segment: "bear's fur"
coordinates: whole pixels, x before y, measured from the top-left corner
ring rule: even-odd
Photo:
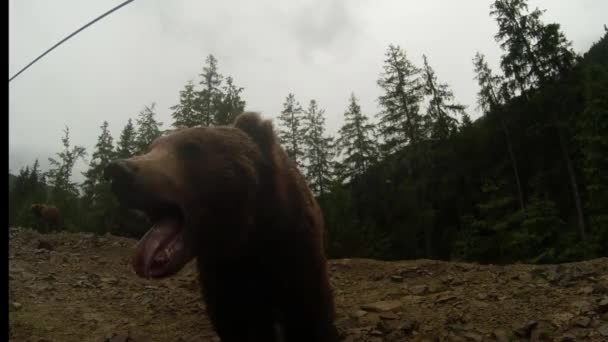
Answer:
[[[58,208],[55,206],[43,204],[33,204],[31,207],[32,214],[44,224],[46,231],[50,231],[61,230],[62,226],[61,214]]]
[[[200,127],[179,129],[157,139],[146,154],[125,160],[114,161],[106,170],[106,177],[112,180],[114,191],[125,205],[145,211],[156,223],[138,244],[133,262],[136,272],[142,276],[161,278],[173,275],[193,258],[197,259],[200,284],[209,317],[222,341],[291,341],[324,342],[339,340],[334,324],[334,303],[327,272],[327,263],[324,248],[324,225],[321,210],[300,172],[277,141],[271,122],[262,120],[257,113],[244,113],[237,118],[233,127]]]

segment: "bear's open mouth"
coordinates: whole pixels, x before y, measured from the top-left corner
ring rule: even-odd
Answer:
[[[144,210],[148,215],[153,224],[146,234],[139,241],[136,246],[132,261],[133,268],[137,275],[147,278],[159,278],[171,276],[180,270],[189,261],[193,258],[193,254],[186,244],[184,238],[184,226],[185,218],[179,206],[171,203],[164,203],[149,207],[148,210]]]

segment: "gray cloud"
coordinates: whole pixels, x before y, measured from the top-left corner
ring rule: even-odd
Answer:
[[[489,16],[489,2],[482,0],[461,1],[347,0],[261,1],[137,0],[86,30],[46,56],[9,85],[9,165],[14,172],[38,157],[45,168],[47,158],[61,150],[62,129],[67,124],[72,132],[71,141],[92,151],[103,120],[108,120],[113,137],[117,137],[129,117],[134,118],[146,103],[156,102],[160,120],[167,126],[171,123],[169,107],[177,103],[179,91],[189,79],[197,80],[205,58],[210,52],[218,57],[221,72],[234,77],[237,84],[245,88],[244,95],[250,110],[261,111],[265,116],[276,117],[287,94],[292,91],[304,106],[314,97],[326,110],[328,130],[333,133],[339,128],[350,91],[355,91],[366,114],[373,116],[378,110],[376,100],[380,92],[375,82],[381,70],[384,52],[389,42],[401,45],[415,63],[422,64],[422,53],[427,54],[441,81],[451,84],[458,101],[468,105],[474,116],[476,86],[470,61],[477,49],[486,54],[492,66],[497,67],[500,51],[493,38],[497,26]],[[121,0],[86,2],[76,0],[38,1],[9,0],[9,77],[47,48],[83,24],[121,2]],[[596,0],[566,1],[535,1],[530,5],[547,9],[546,21],[558,21],[578,52],[584,51],[602,35],[608,2]],[[80,172],[86,168],[86,163],[78,163],[74,180],[81,180]]]

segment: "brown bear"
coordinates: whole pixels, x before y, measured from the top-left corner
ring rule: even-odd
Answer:
[[[156,139],[145,154],[122,160],[114,160],[105,170],[105,176],[112,181],[112,189],[124,206],[146,212],[154,224],[136,246],[132,262],[135,272],[142,277],[161,278],[173,275],[192,259],[196,257],[201,289],[209,317],[221,341],[288,341],[325,342],[339,340],[334,323],[334,303],[327,272],[327,263],[324,248],[324,225],[321,210],[300,172],[277,141],[272,124],[255,113],[243,113],[235,120],[234,127],[197,127],[174,130]]]
[[[42,222],[45,227],[45,231],[51,231],[60,230],[62,227],[62,223],[60,211],[57,207],[51,205],[41,204],[33,204],[31,207],[31,211],[34,216]]]

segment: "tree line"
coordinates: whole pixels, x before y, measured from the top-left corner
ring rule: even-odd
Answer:
[[[382,92],[378,99],[379,112],[368,115],[353,92],[348,98],[342,124],[334,137],[326,133],[324,108],[313,98],[303,107],[292,92],[287,95],[275,124],[279,138],[289,157],[300,167],[323,209],[330,242],[329,251],[331,257],[370,257],[384,259],[429,258],[499,263],[522,262],[560,262],[607,255],[608,237],[608,127],[608,31],[583,57],[576,54],[557,23],[544,24],[541,9],[529,10],[525,0],[495,0],[489,12],[499,26],[495,38],[501,49],[500,71],[492,70],[480,51],[471,60],[478,88],[477,100],[483,115],[473,123],[464,106],[457,101],[448,84],[441,81],[425,54],[421,66],[413,64],[402,46],[389,44],[377,83]],[[162,123],[157,121],[154,103],[141,110],[134,123],[130,118],[115,145],[105,120],[81,185],[70,182],[75,161],[88,157],[84,148],[70,144],[68,127],[64,130],[63,150],[50,160],[50,171],[42,173],[38,161],[20,171],[9,194],[9,224],[35,226],[28,208],[33,202],[50,202],[63,209],[68,229],[136,236],[143,233],[142,218],[120,210],[101,172],[110,160],[140,154],[152,140],[163,134]],[[189,80],[180,93],[179,103],[171,107],[172,127],[227,125],[246,108],[242,87],[236,86],[232,77],[220,75],[217,58],[208,55],[197,84]]]

